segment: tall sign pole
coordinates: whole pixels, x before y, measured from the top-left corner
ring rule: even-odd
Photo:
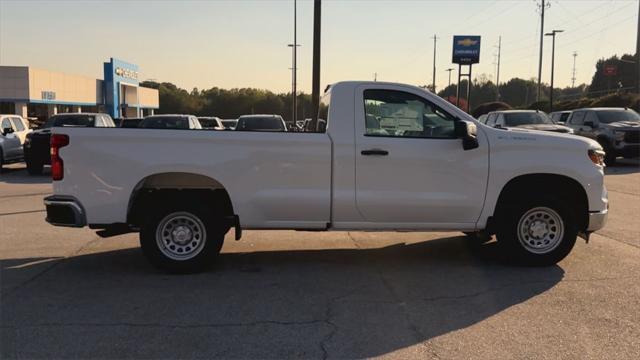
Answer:
[[[539,60],[538,77],[537,92],[536,101],[539,101],[541,96],[541,78],[542,72],[543,50],[544,28],[544,14],[546,6],[545,0],[541,0],[541,16],[540,39]]]
[[[297,39],[297,0],[294,0],[294,30],[293,53],[293,92],[292,96],[293,116],[292,123],[295,129],[297,118],[297,46],[298,48]]]
[[[434,34],[433,39],[434,43],[433,54],[433,69],[432,86],[432,90],[435,94],[436,90],[436,86],[435,84],[436,78],[436,48],[437,38],[436,34]]]
[[[313,57],[312,80],[312,118],[310,126],[315,131],[317,124],[320,99],[320,58],[321,50],[320,46],[321,36],[321,0],[314,0],[313,43]]]

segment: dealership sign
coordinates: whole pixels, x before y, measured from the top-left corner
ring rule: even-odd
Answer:
[[[605,65],[604,70],[604,75],[607,76],[617,76],[617,66],[613,65]]]
[[[55,100],[56,98],[56,93],[53,91],[43,91],[42,90],[41,95],[42,100]]]
[[[138,72],[134,70],[129,69],[120,67],[116,67],[115,70],[115,74],[118,76],[135,80],[139,79],[138,78]]]
[[[479,63],[480,49],[480,36],[453,36],[453,58],[452,62],[458,64],[464,65],[468,65],[472,64]]]

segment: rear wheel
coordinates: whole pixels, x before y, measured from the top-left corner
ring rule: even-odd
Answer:
[[[606,166],[611,166],[615,165],[616,161],[616,154],[615,150],[607,141],[601,140],[599,142],[605,152],[605,156],[604,161]]]
[[[503,209],[497,233],[498,245],[502,248],[509,259],[521,264],[537,266],[547,266],[555,264],[567,256],[574,246],[577,237],[578,227],[572,212],[563,202],[553,198],[542,197],[526,199]]]
[[[212,265],[215,257],[219,253],[223,243],[225,233],[224,228],[210,209],[195,205],[191,202],[181,202],[156,211],[147,218],[141,228],[140,241],[144,254],[153,265],[164,270],[175,273],[190,273],[203,271]]]

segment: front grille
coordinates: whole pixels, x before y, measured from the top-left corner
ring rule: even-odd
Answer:
[[[625,136],[624,141],[628,143],[640,143],[640,131],[627,131],[625,134]]]

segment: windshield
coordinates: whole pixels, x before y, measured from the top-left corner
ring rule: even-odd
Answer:
[[[157,117],[150,117],[146,118],[140,123],[140,127],[144,128],[163,129],[189,129],[189,123],[186,117],[159,116]]]
[[[213,128],[218,126],[217,120],[214,118],[207,118],[199,117],[198,119],[202,127],[209,128]]]
[[[244,118],[240,118],[237,125],[236,130],[272,130],[284,131],[286,130],[283,123],[281,119],[277,117],[248,117]]]
[[[601,123],[611,123],[621,121],[640,121],[640,115],[632,110],[605,110],[603,111],[597,111],[598,118]]]
[[[517,113],[505,113],[505,126],[515,126],[535,124],[554,124],[544,113],[536,112],[521,112]]]
[[[74,115],[70,116],[66,115],[55,115],[48,119],[46,123],[41,127],[44,128],[74,126],[87,127],[94,126],[95,122],[95,116],[89,115]]]
[[[225,128],[228,129],[232,128],[236,126],[237,122],[236,120],[222,120],[222,123]]]

